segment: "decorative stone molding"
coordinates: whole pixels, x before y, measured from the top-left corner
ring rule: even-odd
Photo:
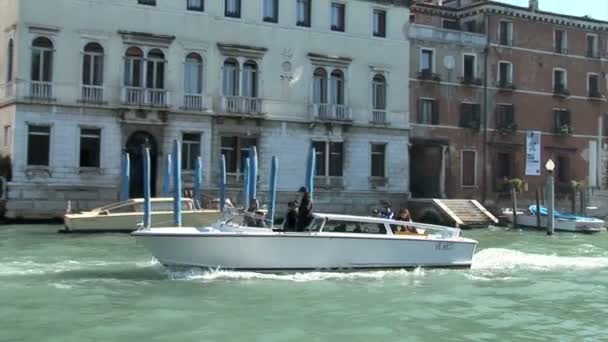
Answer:
[[[143,32],[129,31],[119,30],[118,32],[122,37],[124,43],[127,44],[140,45],[153,46],[165,48],[168,48],[175,39],[176,37],[173,35],[169,35],[155,34]]]
[[[309,58],[314,65],[325,66],[330,66],[340,68],[346,68],[350,65],[353,60],[352,58],[326,55],[314,53],[308,53]]]
[[[229,57],[243,57],[255,59],[261,59],[265,54],[268,50],[267,48],[235,44],[231,44],[217,43],[218,48],[223,55]]]

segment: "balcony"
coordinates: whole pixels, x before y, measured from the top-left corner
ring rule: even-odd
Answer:
[[[81,91],[81,99],[78,101],[82,103],[93,104],[104,104],[104,90],[103,86],[83,85]]]
[[[558,54],[568,55],[568,49],[564,47],[556,46],[554,48],[554,52]]]
[[[599,52],[597,50],[593,49],[588,49],[586,52],[586,57],[595,59],[599,59],[600,57]]]
[[[36,81],[31,81],[30,84],[29,94],[28,98],[35,100],[49,101],[53,101],[53,86],[52,82]]]
[[[417,77],[419,80],[440,82],[441,81],[441,77],[437,74],[432,72],[431,70],[426,69],[419,72],[418,71]]]
[[[208,100],[201,94],[183,94],[182,104],[180,109],[188,111],[199,111],[197,112],[207,111],[209,108],[208,104]]]
[[[602,94],[596,89],[590,89],[588,93],[588,98],[596,100],[601,99],[603,98]]]
[[[350,107],[345,105],[337,104],[325,104],[320,103],[316,104],[311,104],[311,114],[314,119],[322,121],[329,121],[348,122],[352,121],[352,112]]]
[[[512,91],[516,89],[515,85],[512,82],[504,80],[499,80],[498,85],[497,83],[497,88],[499,88],[499,91]]]
[[[463,76],[465,77],[461,77],[460,80],[461,84],[467,86],[481,86],[483,83],[481,78],[477,78],[470,76]]]
[[[222,112],[226,113],[247,114],[255,115],[256,114],[262,114],[262,99],[255,97],[233,96],[224,96],[221,100],[221,108]]]
[[[170,93],[163,89],[148,89],[136,87],[122,87],[121,100],[123,104],[131,106],[167,107],[170,107]]]
[[[387,112],[386,110],[382,110],[374,109],[372,112],[372,118],[371,123],[373,124],[384,125],[388,124],[387,116]]]
[[[484,47],[486,42],[486,37],[484,34],[469,32],[446,29],[416,24],[411,24],[409,31],[409,37],[415,40],[441,42],[439,43],[452,43],[467,46],[480,47]]]
[[[570,96],[570,92],[566,89],[565,85],[561,84],[556,84],[555,86],[554,84],[553,92],[554,96],[561,97],[566,97]]]

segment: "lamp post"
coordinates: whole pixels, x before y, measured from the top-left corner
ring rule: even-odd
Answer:
[[[554,183],[554,179],[553,172],[555,168],[555,164],[552,159],[549,159],[545,165],[545,169],[547,170],[548,174],[546,181],[547,193],[548,214],[547,221],[547,235],[553,235],[554,231],[554,210],[555,202]]]

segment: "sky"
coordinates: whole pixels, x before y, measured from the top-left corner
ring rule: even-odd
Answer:
[[[540,8],[541,10],[571,15],[580,16],[588,15],[593,18],[608,21],[608,0],[539,0]],[[519,6],[528,6],[528,0],[498,0],[498,1]]]

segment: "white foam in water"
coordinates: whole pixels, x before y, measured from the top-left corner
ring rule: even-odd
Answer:
[[[550,255],[532,254],[508,249],[494,248],[490,248],[479,251],[474,257],[472,267],[473,270],[499,270],[522,269],[544,270],[561,269],[595,269],[608,268],[608,257],[577,257]]]
[[[78,270],[120,266],[129,265],[133,265],[133,263],[119,262],[109,262],[96,260],[92,261],[82,261],[68,260],[51,263],[40,263],[29,260],[14,260],[0,263],[0,276],[23,275],[38,275],[58,273],[69,271],[74,271]],[[149,267],[153,265],[152,263],[142,264],[135,264],[141,267]]]
[[[242,272],[222,270],[206,270],[198,268],[193,268],[185,270],[168,270],[169,277],[173,280],[200,280],[205,281],[228,280],[276,280],[298,282],[305,282],[329,280],[381,279],[389,277],[421,277],[425,275],[425,271],[421,269],[416,269],[412,271],[401,270],[387,271],[351,272],[312,272],[300,273],[280,274],[249,272]]]

